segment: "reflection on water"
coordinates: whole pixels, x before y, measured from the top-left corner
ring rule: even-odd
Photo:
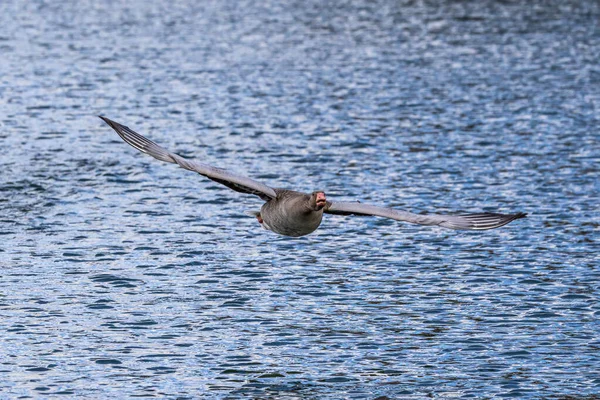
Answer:
[[[592,1],[567,4],[454,3],[433,6],[410,2],[362,1],[323,5],[315,1],[280,4],[260,2],[80,2],[69,5],[9,0],[0,4],[0,111],[0,231],[1,393],[6,396],[149,397],[190,398],[198,397],[315,398],[532,397],[599,393],[598,206],[600,151],[597,133],[600,96],[598,4]],[[263,230],[243,212],[261,205],[257,199],[229,191],[206,179],[142,155],[126,145],[97,117],[98,113],[116,119],[181,154],[247,174],[274,186],[303,190],[326,189],[330,198],[367,201],[422,212],[474,211],[529,212],[531,217],[487,233],[457,232],[375,219],[328,217],[316,234],[300,239],[283,238]]]

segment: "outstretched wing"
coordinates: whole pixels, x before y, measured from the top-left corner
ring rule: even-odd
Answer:
[[[436,225],[451,229],[464,230],[485,230],[497,228],[505,225],[517,219],[525,217],[525,213],[508,214],[490,213],[478,213],[458,215],[421,215],[395,209],[375,206],[361,203],[341,202],[329,202],[324,210],[325,213],[339,215],[376,216],[423,225]]]
[[[234,174],[223,169],[186,159],[165,149],[127,127],[101,116],[99,117],[115,130],[124,141],[136,149],[153,157],[159,160],[177,164],[181,167],[198,173],[214,181],[224,185],[238,192],[256,195],[266,201],[275,198],[276,194],[273,188],[246,177]]]

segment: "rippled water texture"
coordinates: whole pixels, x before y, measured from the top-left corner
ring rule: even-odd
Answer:
[[[0,2],[0,397],[282,398],[351,399],[448,397],[529,398],[600,394],[600,290],[599,241],[600,137],[600,4],[595,1],[494,2],[346,1],[95,1],[65,2],[4,0]],[[326,190],[330,198],[358,200],[420,212],[480,211],[529,212],[529,217],[492,232],[458,232],[385,220],[329,216],[315,234],[295,240],[264,231],[243,211],[260,207],[261,202],[169,164],[160,163],[126,145],[98,118],[100,114],[124,123],[178,153],[237,171],[276,187]]]

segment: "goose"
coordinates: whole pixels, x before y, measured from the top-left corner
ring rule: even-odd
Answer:
[[[238,192],[255,195],[265,201],[260,210],[248,212],[265,228],[278,234],[293,237],[300,237],[314,232],[320,225],[324,214],[382,217],[422,225],[438,226],[456,230],[487,230],[501,227],[515,220],[526,217],[525,213],[504,214],[487,212],[453,215],[430,214],[426,215],[356,202],[329,201],[324,191],[316,190],[310,193],[271,187],[250,178],[213,166],[184,158],[164,148],[129,128],[105,117],[98,116],[104,121],[127,143],[136,149],[159,160],[177,164],[183,168],[197,173]]]

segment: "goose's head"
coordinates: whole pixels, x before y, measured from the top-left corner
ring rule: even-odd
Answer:
[[[321,210],[326,206],[327,202],[325,193],[322,191],[314,191],[311,195],[309,203],[310,204],[310,208],[314,210],[315,211],[319,211]]]

